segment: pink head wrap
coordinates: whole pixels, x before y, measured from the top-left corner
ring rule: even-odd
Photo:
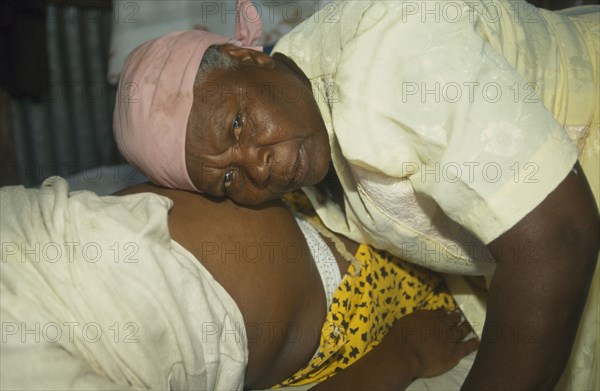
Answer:
[[[256,46],[262,32],[262,26],[258,12],[250,0],[238,0],[237,5],[236,28],[235,40],[218,34],[199,30],[176,31],[149,41],[134,49],[125,62],[119,82],[113,121],[113,129],[117,145],[122,155],[156,184],[172,188],[197,191],[188,174],[185,159],[185,144],[187,124],[193,101],[193,87],[196,75],[203,56],[209,46],[230,43],[259,50],[263,49]]]

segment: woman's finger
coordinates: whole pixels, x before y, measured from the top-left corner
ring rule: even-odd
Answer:
[[[465,321],[463,322],[457,326],[458,341],[463,341],[467,336],[473,332],[473,330],[468,322]]]

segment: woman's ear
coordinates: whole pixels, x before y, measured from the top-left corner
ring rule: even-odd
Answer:
[[[241,47],[231,44],[225,44],[220,46],[220,50],[226,53],[237,60],[243,63],[247,63],[252,64],[270,69],[275,68],[275,62],[268,54],[248,48]]]

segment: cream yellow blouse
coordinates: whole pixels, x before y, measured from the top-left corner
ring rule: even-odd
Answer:
[[[345,211],[328,199],[322,199],[312,187],[305,190],[326,226],[359,242],[367,242],[431,269],[463,274],[491,274],[495,264],[485,245],[513,226],[540,203],[565,177],[579,157],[576,142],[583,142],[590,130],[598,132],[598,17],[597,8],[583,8],[583,15],[569,15],[540,10],[522,1],[393,1],[343,1],[331,3],[280,40],[274,51],[290,56],[308,76],[328,130],[333,162],[344,189]]]

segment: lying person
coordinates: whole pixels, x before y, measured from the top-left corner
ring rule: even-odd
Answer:
[[[367,246],[340,240],[316,224],[314,216],[298,213],[294,216],[281,202],[272,202],[259,209],[243,208],[229,201],[218,202],[195,194],[142,184],[126,190],[119,196],[99,197],[88,191],[68,193],[68,185],[62,178],[47,178],[40,190],[9,186],[0,190],[2,249],[0,276],[2,332],[1,367],[1,389],[153,389],[230,390],[323,382],[314,389],[370,388],[396,390],[404,388],[416,377],[431,377],[445,372],[477,347],[476,339],[462,341],[471,329],[461,318],[439,277],[396,260]]]
[[[500,2],[468,1],[447,2],[373,1],[339,1],[315,15],[280,40],[272,57],[222,37],[207,36],[198,31],[181,31],[150,41],[134,51],[124,66],[115,116],[115,136],[123,155],[159,185],[228,197],[243,204],[257,204],[302,187],[327,227],[354,240],[369,243],[427,268],[462,274],[492,275],[481,347],[464,388],[552,389],[567,363],[597,261],[600,240],[599,195],[598,8],[578,8],[559,13],[540,10],[522,1]],[[580,387],[593,389],[594,370],[575,362]],[[536,340],[527,344],[509,332],[523,327]],[[597,346],[598,336],[591,331],[583,345]],[[594,313],[588,330],[598,330]],[[259,22],[256,14],[245,21]],[[593,182],[593,196],[586,175]]]

